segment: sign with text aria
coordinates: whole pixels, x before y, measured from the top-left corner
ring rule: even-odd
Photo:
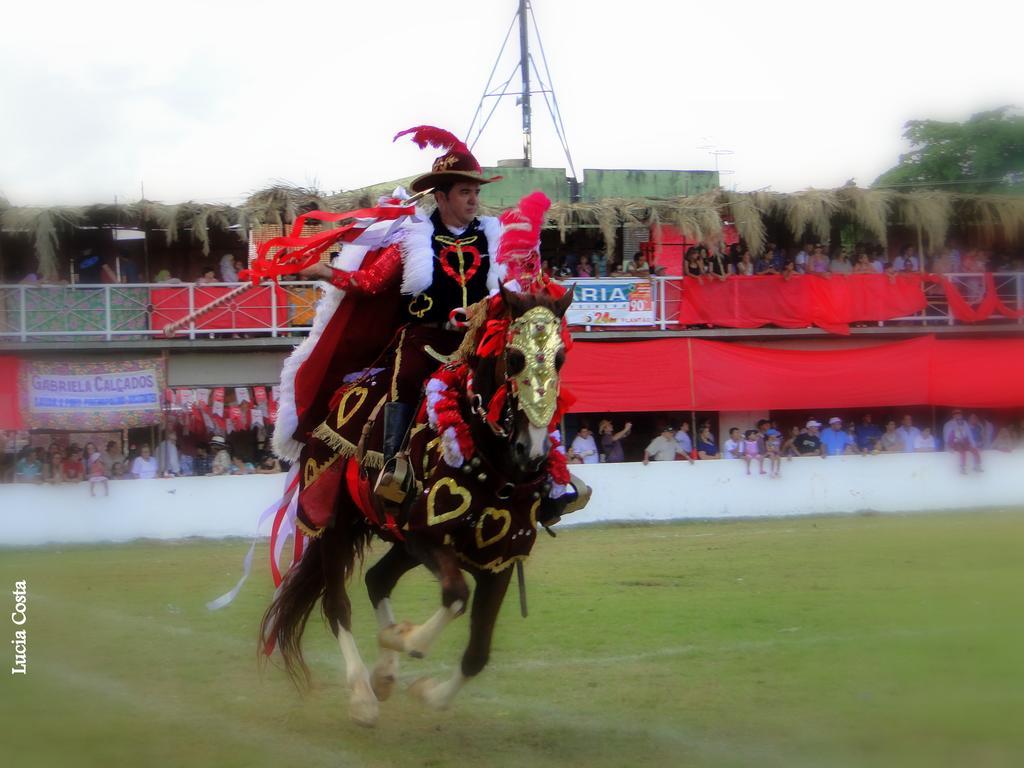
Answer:
[[[582,279],[575,282],[574,297],[566,316],[568,325],[609,326],[655,325],[655,316],[653,294],[653,281],[646,279]]]

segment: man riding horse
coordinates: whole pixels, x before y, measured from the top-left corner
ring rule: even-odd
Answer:
[[[389,395],[378,412],[362,402],[347,413],[353,440],[334,434],[334,447],[353,453],[368,419],[371,429],[383,424],[382,451],[369,450],[362,464],[371,468],[383,466],[374,493],[389,505],[400,505],[405,501],[410,474],[401,449],[428,376],[449,359],[463,341],[467,309],[496,293],[507,277],[507,266],[496,261],[503,229],[496,217],[477,216],[480,186],[501,180],[501,176],[487,177],[465,144],[449,132],[427,125],[401,132],[395,138],[408,135],[422,148],[430,145],[446,151],[434,161],[431,171],[412,180],[413,193],[433,192],[437,207],[429,218],[406,224],[378,248],[364,255],[357,249],[343,249],[337,262],[347,269],[320,263],[304,271],[303,276],[322,278],[338,289],[333,296],[337,308],[324,324],[322,307],[314,331],[285,364],[282,379],[280,412],[273,440],[276,454],[293,461],[326,416],[343,377],[381,362],[390,366],[391,381]],[[314,497],[304,493],[300,501],[299,525],[315,532],[329,516],[329,510],[313,511]],[[558,504],[546,498],[541,518],[554,520],[577,493],[572,485]],[[511,288],[522,287],[513,279]]]
[[[411,134],[418,145],[448,146],[447,152],[436,159],[430,172],[415,179],[410,186],[414,193],[432,190],[437,207],[428,220],[409,227],[401,242],[384,249],[369,266],[352,273],[321,264],[306,271],[303,276],[323,278],[348,294],[362,296],[382,294],[400,283],[401,299],[398,313],[404,326],[398,341],[394,399],[384,405],[384,457],[392,478],[398,453],[427,376],[453,353],[463,338],[452,322],[452,313],[476,303],[498,287],[501,273],[489,255],[497,251],[501,229],[495,217],[477,217],[480,186],[500,180],[501,176],[485,177],[478,162],[460,140],[445,131],[422,125],[397,135]]]

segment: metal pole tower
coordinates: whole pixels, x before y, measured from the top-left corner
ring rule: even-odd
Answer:
[[[532,95],[541,95],[548,109],[556,133],[566,158],[569,169],[575,180],[576,174],[566,138],[565,130],[551,78],[544,49],[530,0],[518,0],[516,13],[508,27],[503,43],[491,71],[467,133],[467,145],[472,149],[484,131],[502,98],[514,96],[522,111],[523,159],[525,167],[532,167]],[[513,28],[519,23],[519,53],[513,69],[506,79],[500,83],[495,80],[495,75],[509,46]],[[540,67],[530,52],[531,35],[536,49],[540,51]],[[509,90],[518,73],[522,87],[519,92]],[[488,99],[493,100],[485,114],[484,106]]]
[[[532,129],[531,125],[532,117],[530,95],[529,36],[529,31],[527,15],[527,0],[520,0],[517,16],[519,21],[520,37],[520,64],[522,87],[520,103],[522,110],[523,144],[524,160],[525,167],[532,167]]]

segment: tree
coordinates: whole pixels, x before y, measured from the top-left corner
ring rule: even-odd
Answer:
[[[906,123],[903,136],[911,143],[910,151],[900,156],[899,163],[881,175],[874,183],[874,187],[919,188],[938,188],[969,193],[1024,191],[1024,114],[1009,106],[974,114],[965,122],[945,122],[933,120],[916,120]]]

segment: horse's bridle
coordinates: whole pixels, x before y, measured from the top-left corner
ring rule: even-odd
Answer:
[[[513,403],[514,394],[510,382],[506,380],[503,385],[505,389],[505,398],[501,413],[500,423],[496,423],[489,418],[488,412],[483,403],[482,396],[473,390],[473,378],[471,373],[467,378],[466,386],[471,412],[481,420],[491,431],[494,435],[502,439],[511,440],[514,414]]]

